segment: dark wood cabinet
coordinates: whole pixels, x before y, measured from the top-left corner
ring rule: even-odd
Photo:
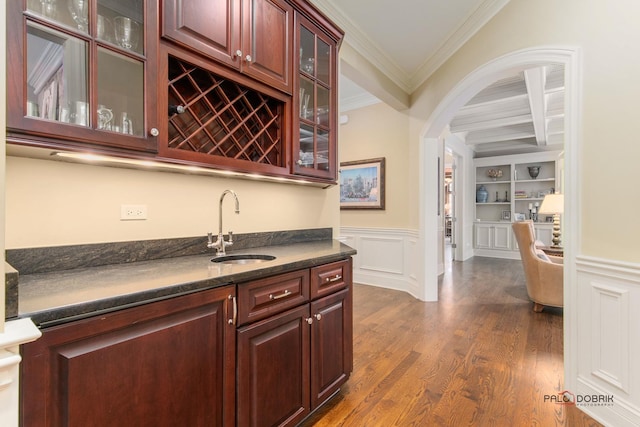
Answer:
[[[309,305],[305,304],[296,308],[238,329],[238,367],[238,391],[237,396],[238,426],[283,426],[296,425],[310,413],[309,360],[310,345],[309,338],[310,330],[308,322],[309,316]]]
[[[235,327],[232,322],[235,286],[226,286],[73,322],[44,330],[42,338],[22,347],[21,389],[21,421],[23,426],[164,426],[186,425],[191,426],[235,426]]]
[[[283,0],[165,0],[163,14],[163,36],[189,49],[221,62],[271,86],[289,93],[291,92],[291,38],[293,26],[293,7]]]
[[[336,136],[337,130],[337,48],[339,39],[333,38],[320,27],[299,13],[295,13],[296,31],[294,49],[296,56],[295,90],[294,109],[297,119],[293,131],[293,170],[295,174],[332,180],[336,180],[337,168]]]
[[[153,129],[158,127],[156,113],[158,5],[156,1],[92,0],[81,2],[43,2],[36,0],[7,2],[7,26],[8,56],[11,60],[7,65],[7,138],[9,142],[56,148],[81,149],[107,147],[111,149],[138,152],[155,152],[157,144]]]
[[[345,289],[311,303],[311,315],[314,319],[311,329],[311,369],[310,373],[311,405],[312,410],[318,407],[339,390],[340,386],[346,382],[353,368],[353,349],[352,290],[350,286]]]
[[[352,286],[351,279],[352,259],[348,259],[271,276],[253,281],[206,290],[87,318],[44,329],[42,339],[22,346],[20,417],[22,426],[176,426],[295,426],[325,402],[349,379],[353,366]]]
[[[311,4],[303,0],[121,0],[52,1],[26,0],[7,2],[8,63],[7,68],[7,142],[59,151],[72,151],[227,170],[241,173],[301,179],[321,185],[337,183],[337,52],[343,33]],[[178,115],[178,105],[186,110]]]
[[[353,365],[353,348],[351,258],[305,270],[306,279],[296,272],[238,285],[239,322],[255,319],[254,323],[248,323],[238,329],[237,369],[238,373],[237,409],[239,426],[292,426],[297,424],[311,412],[329,399],[349,378]]]

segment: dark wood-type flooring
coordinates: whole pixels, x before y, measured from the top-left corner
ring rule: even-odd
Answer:
[[[440,302],[422,302],[403,292],[362,285],[354,285],[354,373],[339,394],[305,422],[303,426],[535,426],[601,426],[576,407],[545,402],[543,397],[563,391],[563,314],[561,309],[546,309],[541,313],[534,313],[527,297],[520,261],[476,257],[464,262],[453,262],[440,283]]]

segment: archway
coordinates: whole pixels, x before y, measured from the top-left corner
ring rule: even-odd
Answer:
[[[460,108],[466,104],[476,93],[495,81],[522,70],[554,63],[564,65],[565,73],[565,199],[565,217],[572,220],[565,221],[563,234],[565,251],[564,277],[565,287],[564,295],[565,339],[565,380],[570,389],[576,375],[576,367],[572,364],[577,325],[574,305],[576,300],[576,276],[575,259],[576,251],[579,246],[579,233],[581,218],[579,207],[579,193],[580,171],[578,161],[580,155],[579,134],[581,83],[580,50],[576,47],[550,47],[529,48],[507,54],[495,59],[476,69],[459,82],[442,100],[435,109],[425,124],[420,140],[420,192],[419,211],[420,221],[419,228],[423,269],[420,273],[423,285],[421,299],[428,301],[438,301],[438,275],[437,266],[438,252],[437,207],[428,201],[436,199],[438,187],[437,165],[438,149],[438,138]]]

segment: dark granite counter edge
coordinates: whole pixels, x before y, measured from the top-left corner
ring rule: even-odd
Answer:
[[[208,247],[206,235],[197,237],[175,238],[135,241],[72,245],[45,247],[13,249],[6,250],[5,277],[5,319],[15,318],[19,316],[19,275],[43,273],[111,265],[133,263],[143,261],[213,253]],[[234,245],[227,250],[231,253],[248,248],[291,244],[332,239],[332,228],[319,228],[268,232],[257,232],[234,235]]]
[[[226,276],[176,285],[157,288],[125,295],[117,296],[30,313],[20,313],[19,317],[29,317],[37,325],[42,328],[49,327],[118,310],[124,309],[204,290],[231,284],[235,284],[296,270],[307,268],[348,258],[357,252],[353,249],[343,244],[340,251],[327,255],[311,257],[307,259],[274,266],[265,266]]]
[[[19,278],[18,271],[9,264],[5,262],[5,319],[10,319],[18,316],[18,288]]]

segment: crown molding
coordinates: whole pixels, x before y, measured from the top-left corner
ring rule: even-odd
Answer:
[[[469,14],[461,25],[453,31],[431,57],[427,58],[411,77],[408,84],[412,92],[422,84],[441,66],[507,4],[511,0],[486,0],[473,11]]]
[[[359,27],[328,0],[311,0],[320,10],[345,31],[345,41],[364,56],[377,68],[391,80],[409,94],[416,90],[426,80],[480,29],[511,0],[485,0],[465,18],[464,22],[451,33],[437,51],[423,62],[421,66],[411,75],[406,72],[385,54],[383,50],[369,39]]]
[[[351,47],[362,55],[391,80],[403,90],[408,93],[410,89],[409,82],[411,77],[389,57],[377,44],[373,43],[359,27],[347,16],[340,10],[327,0],[311,0],[311,2],[344,31],[345,35],[343,43],[348,43]]]

